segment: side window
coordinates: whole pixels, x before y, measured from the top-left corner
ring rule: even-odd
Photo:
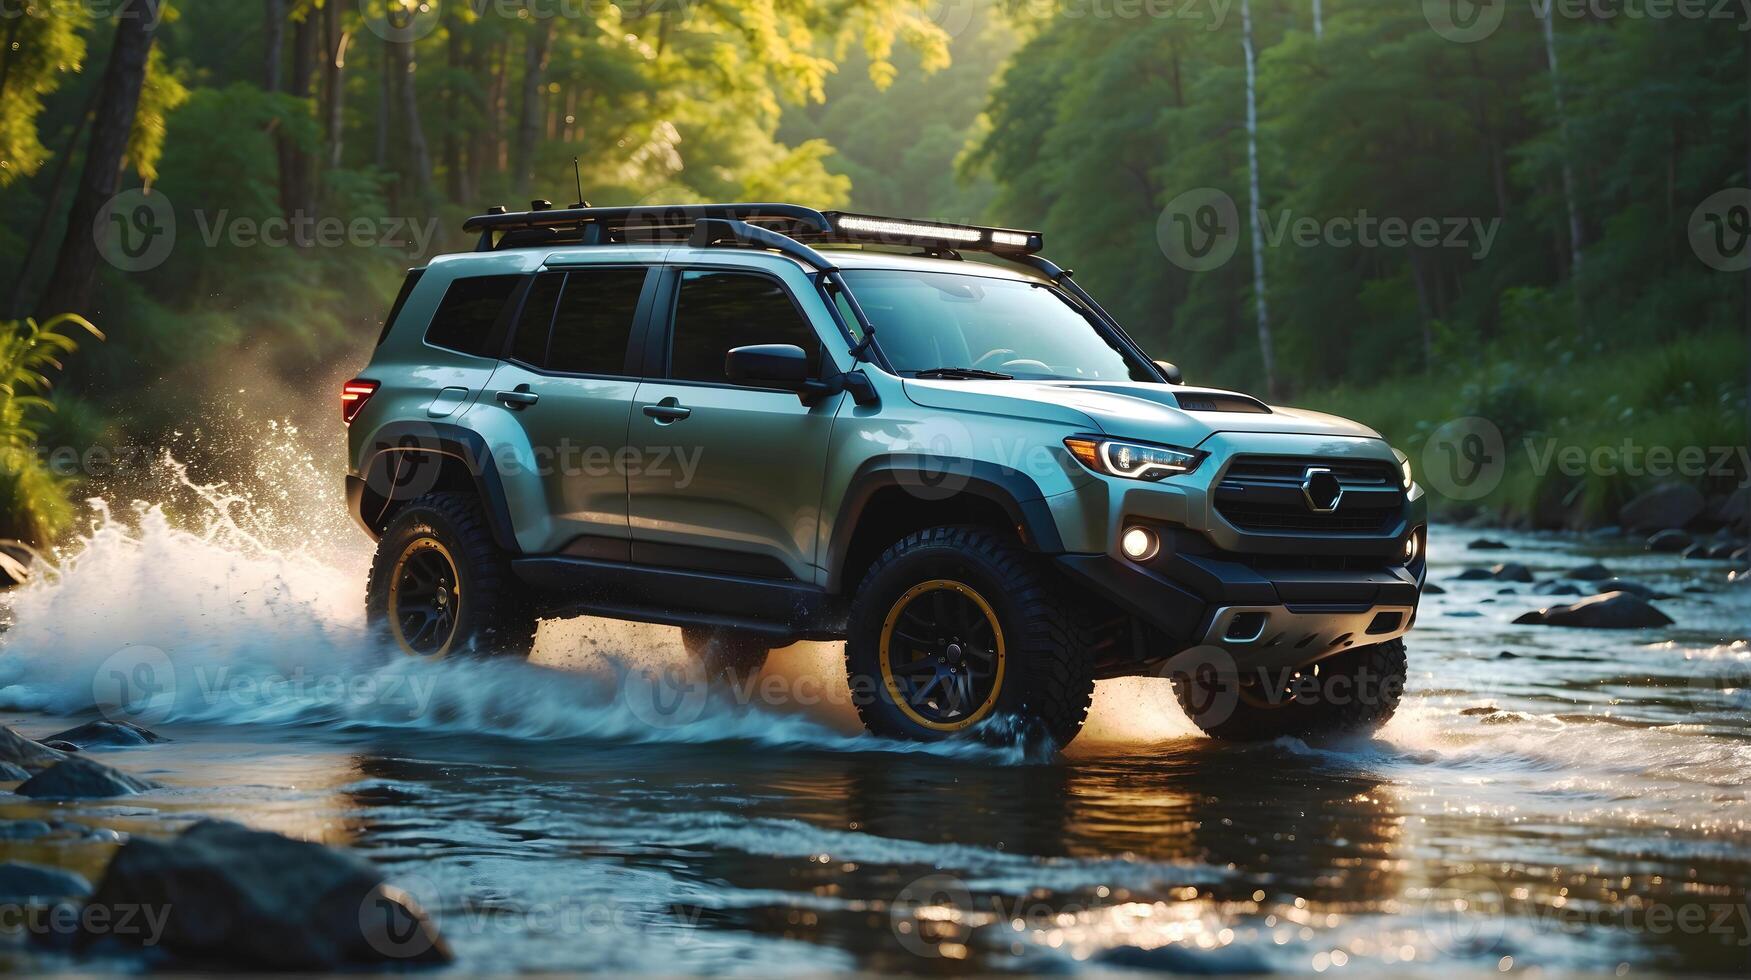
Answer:
[[[512,342],[510,355],[513,359],[536,368],[545,367],[550,333],[556,307],[566,278],[564,273],[547,273],[538,276],[527,294]]]
[[[426,342],[435,346],[482,357],[497,357],[499,352],[493,349],[493,331],[500,314],[522,276],[485,276],[461,278],[452,282],[433,317],[425,336]]]
[[[545,367],[556,372],[603,375],[625,375],[629,342],[647,273],[644,268],[601,268],[570,272],[558,302]]]
[[[732,348],[761,344],[794,344],[810,354],[812,368],[818,368],[821,353],[820,340],[777,280],[761,275],[735,272],[691,271],[682,274],[673,320],[669,377],[678,380],[728,382],[724,357]]]
[[[388,336],[406,304],[413,290],[423,276],[425,269],[412,269],[407,274],[381,329],[377,343],[380,347]]]

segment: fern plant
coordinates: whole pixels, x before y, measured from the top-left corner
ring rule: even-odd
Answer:
[[[62,314],[40,324],[33,319],[0,323],[0,537],[13,538],[40,545],[50,542],[72,519],[72,508],[68,495],[75,478],[53,472],[39,451],[42,415],[55,409],[48,395],[52,387],[51,374],[63,368],[62,358],[78,349],[74,334],[78,329],[101,341],[103,335],[93,324],[76,314]]]

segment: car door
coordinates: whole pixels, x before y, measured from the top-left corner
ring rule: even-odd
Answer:
[[[796,344],[820,361],[822,341],[785,284],[774,275],[749,269],[679,268],[667,270],[653,317],[657,369],[638,387],[628,440],[638,462],[629,475],[633,560],[639,563],[774,578],[815,579],[821,484],[834,417],[843,396],[832,396],[805,406],[795,393],[734,383],[725,374],[725,354],[732,348],[757,344]]]
[[[492,399],[514,415],[527,437],[546,499],[545,550],[590,557],[625,560],[629,555],[626,468],[623,464],[629,414],[638,385],[634,339],[655,282],[655,272],[648,266],[595,266],[540,273],[530,286],[503,365],[492,376]]]

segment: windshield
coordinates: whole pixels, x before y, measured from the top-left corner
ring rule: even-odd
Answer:
[[[1051,287],[1030,282],[963,274],[886,270],[848,270],[841,273],[875,329],[880,347],[900,374],[950,377],[999,375],[1013,378],[1117,381],[1147,379],[1073,307]]]

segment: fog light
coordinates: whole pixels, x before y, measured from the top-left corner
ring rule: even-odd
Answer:
[[[1125,531],[1121,539],[1121,548],[1126,556],[1135,561],[1143,561],[1153,557],[1158,552],[1159,544],[1156,534],[1146,528],[1133,526]]]
[[[1403,560],[1405,564],[1409,564],[1417,558],[1420,548],[1419,537],[1414,533],[1405,541]]]

